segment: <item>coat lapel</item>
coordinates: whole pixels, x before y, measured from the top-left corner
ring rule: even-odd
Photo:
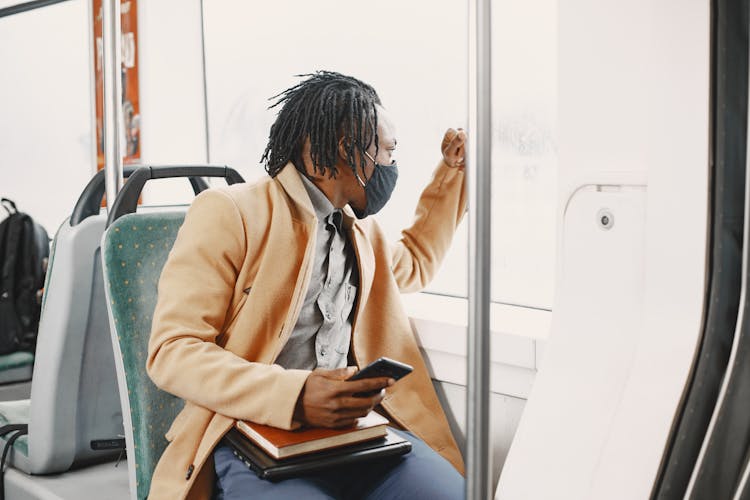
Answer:
[[[282,187],[292,201],[293,212],[293,216],[307,222],[313,222],[316,220],[313,206],[298,172],[293,163],[289,162],[274,179],[276,180]]]
[[[295,220],[301,222],[304,227],[303,232],[297,232],[297,237],[306,240],[304,256],[299,266],[299,270],[284,323],[274,350],[272,363],[277,358],[292,332],[300,312],[309,283],[312,272],[316,234],[315,228],[317,221],[312,203],[295,166],[290,161],[275,178],[291,200],[292,216]]]
[[[354,215],[349,206],[344,208],[344,226],[348,229],[350,240],[353,246],[358,264],[360,285],[354,324],[356,325],[356,319],[362,312],[369,296],[374,277],[375,261],[372,245],[361,225]]]

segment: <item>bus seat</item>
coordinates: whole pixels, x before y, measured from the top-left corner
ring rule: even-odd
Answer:
[[[3,403],[2,411],[0,411],[0,426],[12,424],[24,424],[28,425],[29,421],[30,399],[8,401]],[[28,469],[28,435],[22,435],[14,443],[13,453],[11,455],[16,461],[24,466]]]
[[[15,440],[8,460],[12,466],[28,474],[44,474],[64,472],[75,466],[116,459],[124,447],[122,419],[101,267],[100,244],[106,223],[106,215],[99,212],[104,192],[104,174],[101,170],[90,180],[78,200],[70,217],[64,221],[54,238],[49,261],[35,356],[35,367],[31,383],[30,399],[14,401],[0,401],[0,424],[28,424],[28,434]],[[201,190],[209,186],[204,182],[194,189]],[[124,173],[128,175],[135,170],[129,167]]]
[[[31,380],[34,361],[34,355],[26,351],[19,351],[0,356],[0,400],[9,399],[6,395],[5,386],[22,382],[27,382]]]
[[[130,214],[119,219],[108,229],[103,242],[103,255],[114,347],[124,417],[126,444],[128,450],[131,493],[136,485],[136,498],[145,498],[148,494],[152,472],[167,443],[164,436],[172,421],[182,408],[184,401],[157,388],[148,377],[145,367],[152,316],[156,301],[159,276],[184,217],[184,213],[160,213],[156,214]]]
[[[6,423],[25,423],[29,424],[28,435],[16,440],[10,456],[10,464],[26,473],[41,474],[67,471],[74,462],[112,458],[113,450],[97,451],[91,450],[90,441],[97,439],[118,439],[122,429],[119,401],[116,396],[116,379],[113,363],[107,362],[114,357],[108,339],[108,325],[99,257],[99,245],[107,217],[98,212],[79,220],[66,219],[55,236],[49,262],[35,357],[35,371],[32,378],[30,400],[0,402],[0,419]],[[103,173],[99,172],[88,185],[104,182]],[[84,203],[90,189],[85,189],[77,205]]]
[[[157,297],[157,286],[161,271],[184,219],[184,212],[157,212],[135,213],[136,202],[147,179],[192,175],[227,177],[228,183],[242,182],[242,178],[233,170],[223,167],[144,167],[135,172],[124,186],[113,205],[102,241],[102,257],[112,339],[128,454],[128,468],[131,498],[144,499],[148,494],[152,473],[167,443],[164,435],[184,404],[183,400],[157,388],[148,377],[145,367],[153,313]]]

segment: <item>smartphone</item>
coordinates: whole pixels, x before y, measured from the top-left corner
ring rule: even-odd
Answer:
[[[381,357],[366,366],[348,379],[350,381],[376,377],[388,377],[397,380],[407,375],[413,371],[413,367],[407,364],[396,361],[386,357]]]
[[[407,364],[396,361],[386,357],[381,357],[366,366],[347,380],[352,381],[376,377],[389,377],[398,380],[407,375],[413,371],[413,367]],[[380,391],[372,391],[374,392],[358,393],[352,395],[356,397],[371,397]]]

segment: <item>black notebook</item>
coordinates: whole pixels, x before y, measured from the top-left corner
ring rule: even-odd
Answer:
[[[235,455],[239,458],[262,479],[273,480],[279,480],[303,475],[338,466],[342,466],[382,458],[393,457],[405,454],[411,451],[411,443],[388,429],[385,437],[343,447],[280,460],[276,460],[267,454],[260,448],[256,446],[236,429],[232,428],[224,437],[225,441],[229,444]]]

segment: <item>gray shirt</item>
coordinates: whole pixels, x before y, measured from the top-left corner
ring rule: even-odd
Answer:
[[[352,312],[357,293],[358,275],[354,253],[350,242],[343,227],[343,215],[341,209],[336,209],[328,199],[308,178],[300,175],[312,203],[317,219],[317,224],[312,275],[296,325],[275,363],[287,369],[314,369],[318,367],[328,369],[346,367],[351,337]]]

